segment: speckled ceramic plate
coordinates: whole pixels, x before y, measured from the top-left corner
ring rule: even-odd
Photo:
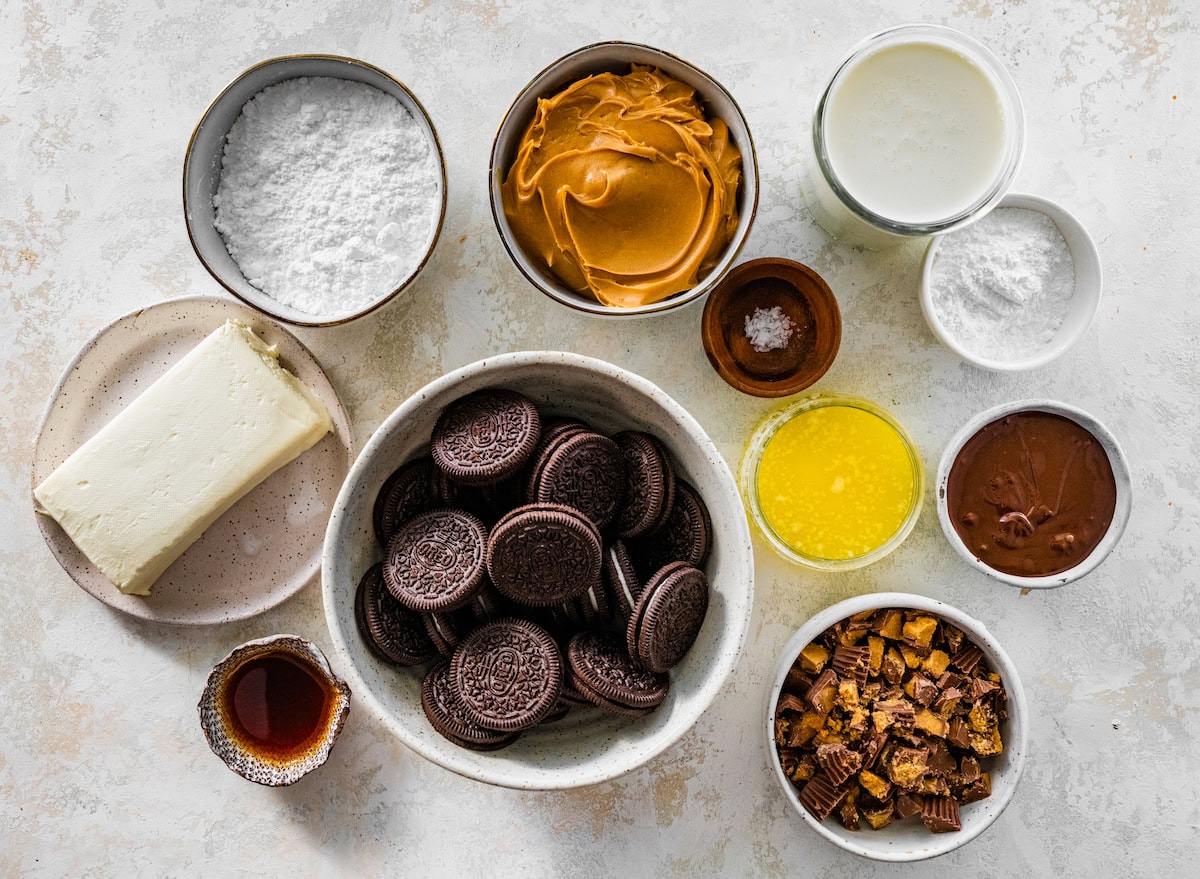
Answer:
[[[302,588],[318,571],[325,528],[336,497],[354,455],[348,418],[328,377],[308,349],[278,323],[235,301],[209,297],[189,297],[155,304],[122,317],[95,334],[70,363],[51,396],[36,439],[31,489],[187,352],[227,319],[237,319],[250,326],[266,343],[278,346],[281,362],[315,393],[333,417],[334,431],[255,488],[206,531],[157,581],[149,597],[123,595],[100,573],[49,516],[35,514],[43,536],[57,560],[82,589],[109,606],[139,618],[172,624],[205,625],[247,618],[275,606]]]

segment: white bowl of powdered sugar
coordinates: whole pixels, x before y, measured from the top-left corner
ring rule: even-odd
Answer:
[[[1096,246],[1083,225],[1064,208],[1044,198],[1026,194],[1008,194],[993,211],[969,227],[931,240],[922,264],[920,294],[922,312],[934,336],[966,362],[994,371],[1020,371],[1043,366],[1065,353],[1083,336],[1098,309],[1102,290],[1102,269]]]
[[[411,283],[430,256],[440,233],[446,206],[445,166],[436,132],[420,101],[400,82],[376,67],[353,59],[327,55],[299,55],[270,59],[246,70],[230,83],[204,112],[187,148],[183,180],[185,217],[191,242],[200,260],[221,285],[252,306],[293,325],[326,326],[352,320],[383,305]]]

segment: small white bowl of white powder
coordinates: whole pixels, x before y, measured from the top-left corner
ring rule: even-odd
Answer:
[[[1041,367],[1062,355],[1083,336],[1098,309],[1102,290],[1102,269],[1096,246],[1083,225],[1064,208],[1044,198],[1027,194],[1009,194],[987,215],[966,228],[930,241],[921,269],[920,301],[924,317],[935,337],[966,362],[993,371],[1020,371]]]
[[[404,85],[380,69],[353,59],[327,55],[299,55],[267,60],[241,73],[210,105],[194,131],[184,162],[184,208],[190,240],[202,263],[220,284],[250,305],[292,324],[324,326],[347,322],[382,306],[412,282],[431,254],[441,230],[446,204],[445,165],[436,132],[421,103]]]

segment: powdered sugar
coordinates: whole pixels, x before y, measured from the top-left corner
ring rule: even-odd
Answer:
[[[216,227],[246,279],[273,299],[311,315],[347,314],[364,309],[397,287],[416,269],[429,246],[440,212],[440,173],[433,143],[406,108],[395,98],[367,84],[326,77],[289,79],[264,90],[248,101],[227,136],[218,188],[213,200]]]
[[[1068,311],[1076,290],[1073,258],[1064,237],[1050,217],[1038,211],[1021,208],[998,208],[976,223],[941,240],[934,257],[930,281],[934,311],[947,332],[973,353],[999,360],[1010,360],[1035,354],[1055,337]]]
[[[760,353],[783,349],[788,345],[795,325],[779,305],[769,308],[755,308],[754,312],[745,317],[744,328],[745,334],[753,350]]]

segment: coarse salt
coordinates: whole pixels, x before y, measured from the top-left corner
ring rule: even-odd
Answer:
[[[435,233],[441,206],[441,178],[434,144],[408,110],[394,97],[368,84],[327,77],[301,77],[269,86],[248,101],[227,136],[219,185],[213,198],[216,227],[247,281],[277,301],[310,315],[327,316],[359,312],[395,289],[418,267]]]
[[[744,332],[751,346],[756,352],[764,353],[785,348],[788,344],[796,325],[779,305],[768,309],[759,307],[745,317]]]
[[[942,326],[969,351],[998,360],[1011,360],[1034,355],[1052,341],[1065,320],[1075,293],[1074,259],[1063,236],[1051,217],[1039,211],[1021,208],[998,208],[970,227],[942,238],[935,254],[930,279],[933,308]]]

